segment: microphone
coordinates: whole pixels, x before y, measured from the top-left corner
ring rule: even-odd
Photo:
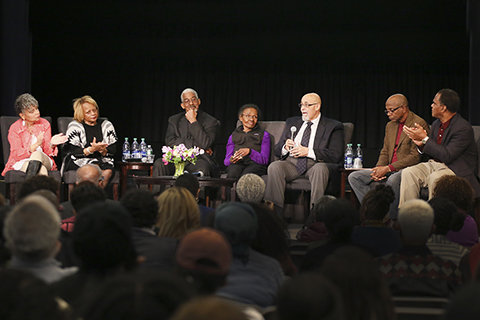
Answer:
[[[294,140],[294,134],[297,130],[298,129],[294,126],[293,125],[290,129],[291,133],[291,140]]]

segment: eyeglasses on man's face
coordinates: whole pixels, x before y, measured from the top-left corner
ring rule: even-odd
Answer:
[[[389,113],[393,113],[400,108],[403,107],[402,105],[398,107],[397,108],[384,110],[385,114],[388,115]]]
[[[198,99],[195,97],[190,98],[192,99],[185,99],[184,98],[183,103],[188,105],[188,104],[192,103],[193,105],[196,101],[197,102]]]
[[[319,103],[310,103],[312,104],[306,103],[300,103],[298,104],[299,108],[302,108],[302,106],[307,108],[315,105]]]

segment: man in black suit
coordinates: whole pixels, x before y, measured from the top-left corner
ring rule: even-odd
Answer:
[[[413,141],[417,146],[420,153],[430,155],[430,160],[402,170],[399,206],[411,199],[419,198],[420,187],[429,187],[429,198],[431,198],[437,180],[444,175],[456,175],[466,179],[471,185],[475,191],[476,196],[480,196],[480,186],[477,175],[478,159],[473,130],[469,122],[464,119],[458,112],[460,105],[460,99],[457,93],[450,89],[442,89],[435,95],[432,105],[432,116],[436,118],[429,134],[417,124],[413,127],[404,126],[403,130]]]
[[[165,144],[172,148],[177,145],[183,144],[188,148],[197,147],[203,149],[205,153],[197,157],[197,163],[194,165],[188,161],[184,169],[189,172],[202,172],[204,176],[210,176],[214,177],[218,176],[218,169],[213,156],[213,149],[216,138],[220,128],[220,122],[215,118],[199,109],[201,102],[196,91],[190,88],[186,88],[181,94],[181,106],[184,112],[171,116],[168,121],[168,126],[165,139]],[[162,159],[157,159],[154,164],[153,169],[153,176],[159,176],[172,175],[174,171],[174,164],[163,165]]]
[[[320,112],[321,106],[321,97],[315,93],[309,93],[303,96],[300,105],[302,116],[287,119],[285,128],[281,138],[275,147],[275,155],[283,160],[273,162],[268,168],[268,181],[265,194],[265,199],[273,202],[278,212],[283,214],[284,200],[284,190],[287,183],[303,175],[309,179],[311,184],[311,204],[323,196],[329,179],[329,169],[328,164],[342,164],[344,150],[344,132],[342,123],[322,116]],[[294,129],[295,134],[291,133]]]

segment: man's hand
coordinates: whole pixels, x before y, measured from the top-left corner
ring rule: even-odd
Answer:
[[[296,147],[295,146],[295,142],[293,140],[289,139],[287,139],[285,143],[285,147],[284,145],[285,150],[286,150],[290,152],[292,148]]]
[[[295,147],[290,150],[290,155],[291,155],[296,158],[302,157],[306,157],[308,155],[308,151],[309,151],[308,147],[302,146],[297,146],[299,147]]]
[[[197,115],[198,109],[193,106],[192,107],[188,107],[188,109],[186,109],[185,116],[187,120],[191,123],[197,121]]]
[[[404,133],[418,146],[422,146],[423,145],[422,140],[423,139],[427,136],[427,134],[426,130],[416,123],[415,123],[414,127],[410,127],[404,126],[403,129]]]
[[[377,166],[379,167],[375,167],[372,169],[371,178],[374,181],[380,181],[385,179],[386,177],[385,175],[389,172],[390,172],[389,166]]]

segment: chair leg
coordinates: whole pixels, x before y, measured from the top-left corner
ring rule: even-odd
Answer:
[[[74,188],[74,184],[68,184],[68,198],[69,202],[71,200],[70,198],[71,192],[72,192]]]
[[[116,201],[118,201],[119,196],[118,191],[119,184],[118,183],[114,183],[116,184],[113,184],[113,199]],[[150,187],[151,189],[151,186]]]
[[[16,199],[16,184],[14,183],[10,183],[9,191],[10,205],[15,205]]]

